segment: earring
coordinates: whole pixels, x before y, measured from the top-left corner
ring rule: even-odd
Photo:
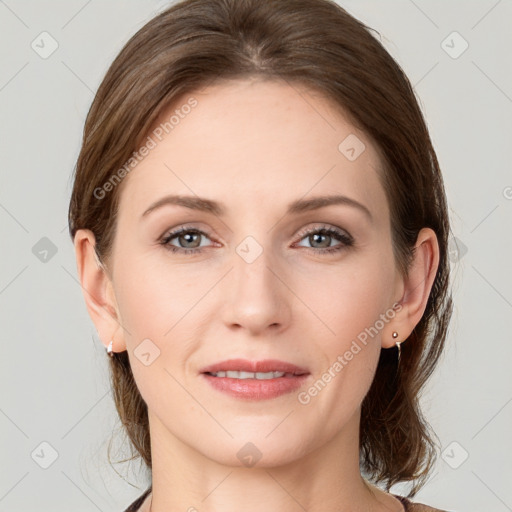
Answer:
[[[400,363],[401,353],[401,348],[400,346],[402,342],[398,342],[398,341],[395,343],[398,349],[398,364]],[[392,336],[395,340],[398,336],[398,334],[395,330],[392,334]]]
[[[113,340],[111,340],[107,348],[107,354],[111,357],[113,357]]]

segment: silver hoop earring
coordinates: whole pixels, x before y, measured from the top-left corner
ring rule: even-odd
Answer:
[[[113,340],[111,340],[107,348],[107,354],[111,357],[113,357]]]

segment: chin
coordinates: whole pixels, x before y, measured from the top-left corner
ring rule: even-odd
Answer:
[[[208,450],[204,455],[216,462],[227,466],[245,468],[269,468],[283,466],[294,462],[306,453],[304,440],[290,437],[290,426],[285,430],[278,434],[277,430],[269,435],[270,430],[253,436],[247,434],[239,435],[235,432],[231,432],[235,438],[226,443],[216,443],[214,450]]]

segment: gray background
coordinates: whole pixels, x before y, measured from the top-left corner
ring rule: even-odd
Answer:
[[[94,93],[114,57],[131,35],[168,4],[161,1],[38,1],[0,0],[0,155],[0,220],[2,245],[0,274],[1,356],[0,442],[1,446],[0,511],[121,511],[145,489],[149,480],[138,464],[110,467],[106,456],[110,435],[119,425],[110,393],[105,351],[87,314],[77,277],[74,253],[67,231],[67,209],[71,186],[70,177],[79,152],[83,123]],[[508,0],[455,1],[399,0],[389,1],[349,0],[340,2],[350,13],[380,32],[384,44],[408,75],[421,101],[444,174],[454,234],[458,240],[453,246],[455,310],[445,354],[422,399],[425,414],[442,441],[443,450],[431,479],[415,500],[455,512],[512,511],[511,429],[512,411],[511,344],[512,292],[511,250],[512,200],[511,144],[512,94],[511,52],[512,48],[512,2]],[[31,47],[32,42],[51,49],[51,40],[40,34],[46,30],[59,46],[45,59]],[[113,456],[123,457],[123,437],[118,435]],[[451,33],[456,30],[470,46],[455,58],[465,43]],[[407,487],[396,485],[393,492],[404,492]],[[52,464],[53,449],[59,455]]]

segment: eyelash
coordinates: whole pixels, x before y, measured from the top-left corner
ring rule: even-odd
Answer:
[[[300,241],[306,237],[315,234],[319,234],[331,236],[342,243],[332,247],[322,249],[306,248],[315,253],[327,254],[332,254],[352,246],[354,245],[354,241],[351,236],[337,229],[327,226],[323,226],[315,229],[308,230],[300,234]],[[204,247],[194,248],[190,249],[177,247],[170,244],[170,241],[179,236],[186,233],[192,233],[205,236],[205,237],[209,238],[208,234],[195,228],[183,226],[165,236],[160,242],[168,250],[174,253],[178,252],[184,254],[189,254],[200,253]]]

